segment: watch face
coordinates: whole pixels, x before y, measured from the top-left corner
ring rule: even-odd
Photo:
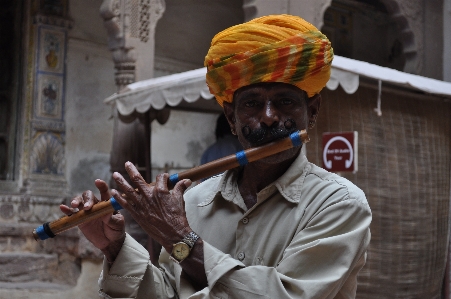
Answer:
[[[182,242],[181,242],[174,245],[172,253],[173,257],[180,261],[184,259],[189,255],[190,251],[190,249],[188,245]]]

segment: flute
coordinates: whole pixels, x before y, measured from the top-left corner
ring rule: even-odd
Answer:
[[[249,163],[301,145],[310,141],[306,130],[302,130],[293,133],[287,137],[261,146],[241,151],[236,153],[196,167],[182,172],[170,175],[168,183],[171,188],[179,181],[185,179],[196,181],[236,167],[243,166]],[[81,210],[69,216],[64,216],[52,222],[47,222],[33,230],[33,236],[36,241],[51,238],[69,229],[91,220],[98,218],[118,210],[123,209],[113,196],[110,200],[97,203],[89,210]],[[148,185],[153,185],[156,183],[152,183]]]

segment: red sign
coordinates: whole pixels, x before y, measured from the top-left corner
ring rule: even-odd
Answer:
[[[357,160],[357,145],[358,131],[351,132],[323,133],[323,168],[332,172],[342,172],[347,171],[356,172],[358,167]]]

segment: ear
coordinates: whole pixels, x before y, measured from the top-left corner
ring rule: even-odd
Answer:
[[[236,135],[236,128],[235,124],[236,120],[235,117],[234,106],[232,103],[224,102],[223,103],[223,107],[224,113],[229,124],[233,135]]]
[[[308,97],[307,104],[308,112],[309,128],[313,128],[316,122],[316,120],[318,116],[321,104],[321,94],[317,94],[313,96],[309,98]]]

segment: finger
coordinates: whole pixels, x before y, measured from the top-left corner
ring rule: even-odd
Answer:
[[[173,194],[176,199],[177,197],[178,202],[180,202],[184,210],[184,204],[183,195],[186,190],[192,183],[192,181],[188,179],[184,179],[184,180],[178,182],[175,186],[173,190]]]
[[[121,231],[124,229],[125,225],[125,220],[123,215],[119,213],[113,213],[113,215],[111,217],[107,218],[107,221],[105,223],[108,227],[112,229],[112,230]]]
[[[192,181],[188,179],[186,179],[184,183],[186,187],[183,193],[192,185]],[[185,202],[183,197],[182,195],[183,210],[185,211]]]
[[[134,186],[136,186],[141,194],[144,194],[149,186],[137,169],[131,162],[126,162],[125,164],[125,168],[130,177],[131,181],[133,182]]]
[[[126,200],[117,190],[113,189],[112,188],[111,193],[112,195],[115,199],[120,205],[120,206],[128,211],[133,213],[135,212],[135,208],[134,208],[136,204],[132,201],[129,201],[128,198]]]
[[[161,174],[158,174],[156,178],[156,182],[155,186],[158,192],[165,192],[169,193],[168,184],[167,184],[169,176],[169,174],[165,173]]]
[[[60,209],[65,215],[69,216],[79,211],[75,208],[71,208],[65,205],[60,205]]]
[[[110,199],[111,197],[111,195],[109,191],[108,184],[104,181],[99,179],[95,179],[95,184],[98,190],[100,191],[101,201],[106,201]]]
[[[75,197],[71,200],[70,204],[72,208],[80,208],[78,207],[82,208],[84,204],[84,202],[82,196],[78,196],[76,197]]]
[[[79,209],[90,210],[94,204],[98,203],[100,201],[95,196],[91,190],[86,190],[88,191],[83,192],[82,196],[84,204],[80,208],[80,206],[78,207]]]
[[[136,204],[138,201],[137,195],[138,195],[134,188],[126,181],[122,175],[117,172],[113,172],[113,179],[114,179],[116,183],[118,188],[126,195],[127,199],[130,203]],[[111,190],[111,194],[114,196],[113,192]]]

